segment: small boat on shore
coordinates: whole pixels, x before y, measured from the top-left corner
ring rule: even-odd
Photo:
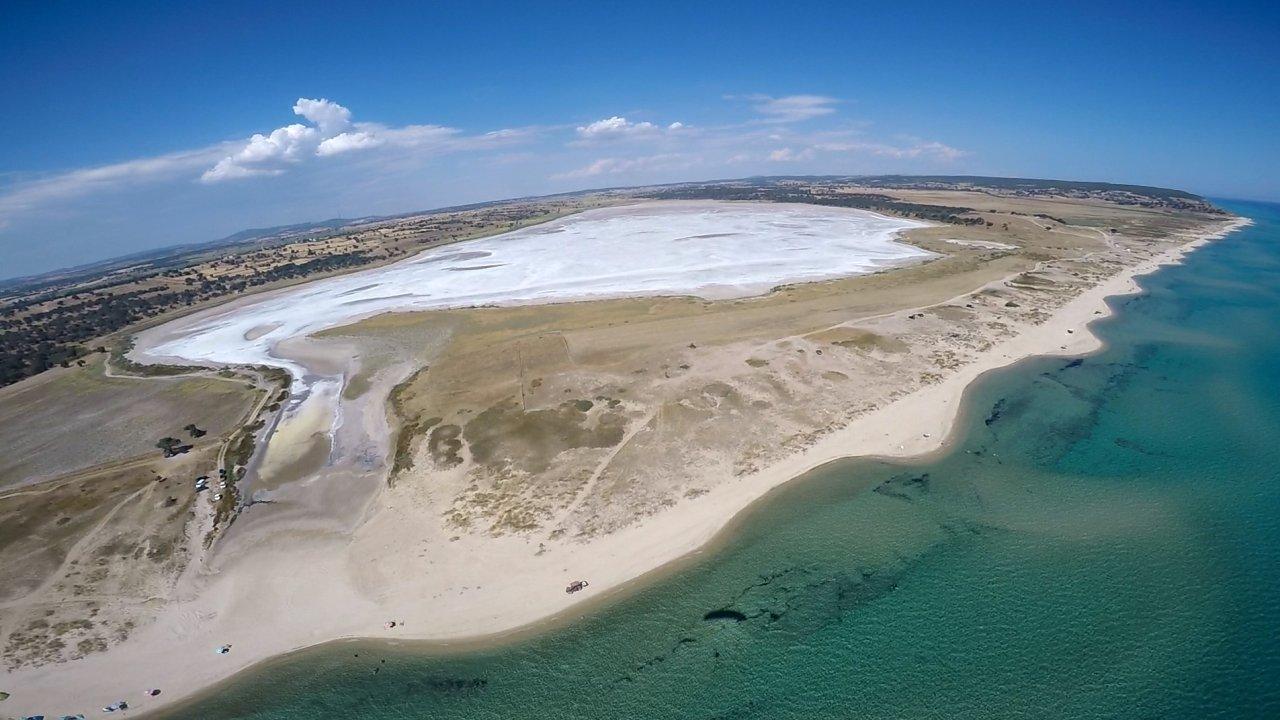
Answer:
[[[588,587],[589,583],[585,580],[576,580],[567,585],[565,592],[571,594],[578,592]]]

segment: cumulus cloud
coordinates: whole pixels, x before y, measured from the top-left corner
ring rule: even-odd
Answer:
[[[859,158],[884,158],[878,165],[900,169],[944,164],[971,154],[941,142],[906,136],[868,137],[868,125],[846,120],[800,124],[805,120],[834,115],[840,104],[835,98],[819,95],[747,95],[728,98],[741,104],[739,123],[690,127],[682,122],[638,121],[617,114],[593,122],[475,132],[433,124],[393,126],[361,121],[347,107],[327,99],[299,98],[292,107],[295,121],[254,136],[171,154],[41,176],[0,175],[0,227],[43,208],[74,209],[79,197],[138,189],[139,196],[157,202],[168,195],[158,184],[176,181],[210,187],[247,178],[281,175],[312,165],[342,163],[367,181],[416,171],[423,178],[428,159],[450,154],[489,154],[493,162],[474,164],[470,167],[524,165],[529,176],[520,190],[536,193],[550,173],[570,167],[551,179],[617,177],[678,180],[682,170],[692,167],[730,169],[749,164],[794,163],[794,172],[847,168]],[[58,222],[73,215],[60,211],[41,220]],[[209,192],[211,204],[219,194]],[[359,156],[366,162],[347,160]]]
[[[647,121],[633,122],[622,116],[612,116],[575,128],[579,144],[587,144],[597,142],[656,138],[688,129],[683,123],[677,121],[669,124],[664,128]]]
[[[366,151],[385,146],[421,150],[467,150],[501,146],[524,140],[534,134],[532,129],[502,130],[466,137],[458,129],[429,124],[390,127],[376,123],[353,122],[350,109],[329,100],[300,98],[293,107],[293,112],[310,123],[285,125],[267,134],[255,134],[235,151],[223,157],[201,175],[200,180],[206,184],[257,176],[279,175],[291,167],[313,158],[323,158],[360,151]]]
[[[312,99],[300,98],[295,104],[293,108],[294,113],[306,119],[315,125],[324,136],[333,136],[346,130],[351,124],[351,113],[346,107],[325,99],[316,100]]]
[[[384,156],[373,169],[420,164],[424,159],[446,153],[481,152],[534,141],[546,128],[511,128],[469,135],[455,128],[426,124],[391,127],[376,123],[354,121],[350,109],[327,99],[300,98],[293,106],[293,113],[306,122],[293,123],[243,140],[223,142],[195,149],[48,175],[0,175],[0,230],[11,225],[16,218],[48,206],[67,205],[89,195],[120,191],[166,181],[195,181],[210,186],[245,178],[278,175],[309,162],[375,151],[380,148],[395,148],[403,151]]]
[[[282,173],[288,165],[295,164],[311,156],[332,154],[357,148],[346,131],[351,127],[351,114],[347,108],[325,99],[316,100],[300,98],[293,107],[293,112],[312,123],[307,125],[297,123],[278,128],[267,134],[254,134],[240,150],[221,159],[201,176],[201,182],[211,183],[262,175],[276,175]],[[334,140],[322,153],[321,145]]]
[[[317,146],[316,155],[323,156],[334,155],[350,151],[373,148],[384,144],[385,140],[367,132],[360,131],[356,132],[345,132],[324,140]]]
[[[578,136],[585,139],[608,139],[648,134],[657,131],[657,126],[648,122],[633,123],[621,116],[614,116],[577,127]]]

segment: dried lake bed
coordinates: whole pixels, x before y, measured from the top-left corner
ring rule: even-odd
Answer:
[[[933,253],[895,240],[897,233],[926,224],[857,210],[812,206],[695,201],[654,203],[594,210],[501,235],[432,249],[393,265],[316,282],[225,306],[145,333],[138,343],[144,357],[162,357],[221,364],[262,363],[286,367],[300,379],[305,372],[298,363],[275,356],[272,349],[281,342],[383,312],[494,305],[547,303],[611,297],[690,294],[710,298],[740,297],[763,293],[776,285],[862,274],[927,258]]]

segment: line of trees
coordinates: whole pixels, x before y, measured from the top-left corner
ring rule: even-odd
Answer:
[[[696,185],[661,188],[643,196],[658,199],[699,199],[801,203],[861,209],[931,221],[962,225],[980,225],[986,221],[973,214],[973,208],[915,203],[899,200],[885,195],[869,193],[843,193],[815,192],[812,187],[789,184],[768,184],[764,185]]]
[[[35,311],[31,308],[50,302],[48,297],[15,300],[0,308],[0,386],[10,384],[57,366],[66,366],[90,352],[88,345],[92,341],[144,320],[207,300],[241,293],[251,287],[364,265],[383,257],[368,251],[361,250],[281,264],[258,273],[227,278],[202,278],[183,288],[169,289],[163,286],[118,292],[97,290],[92,293],[68,296],[76,299],[57,300],[52,307]]]

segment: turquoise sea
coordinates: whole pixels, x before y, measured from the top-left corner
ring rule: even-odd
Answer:
[[[269,663],[166,715],[204,720],[569,718],[1280,718],[1280,205],[1222,202],[1258,224],[1192,254],[1186,263],[1145,278],[1144,295],[1115,299],[1119,314],[1097,326],[1109,349],[1081,360],[1036,359],[990,375],[971,389],[957,449],[928,463],[840,462],[791,484],[740,518],[721,550],[570,625],[500,648],[449,656],[372,642],[333,644]]]

